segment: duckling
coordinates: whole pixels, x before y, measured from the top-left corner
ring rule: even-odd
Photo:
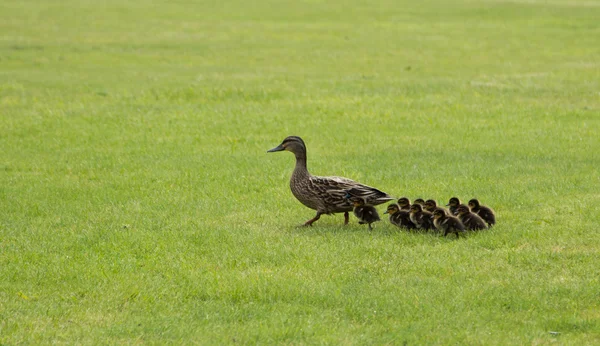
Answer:
[[[451,214],[456,216],[457,214],[457,208],[461,203],[460,199],[456,197],[453,197],[449,199],[449,203],[445,206],[448,206]]]
[[[389,214],[389,219],[390,223],[401,228],[410,229],[414,229],[415,225],[411,222],[410,217],[410,211],[400,209],[397,204],[389,204],[384,214]]]
[[[398,199],[398,206],[399,206],[401,210],[410,210],[410,206],[411,206],[410,200],[406,197],[400,197],[402,198]]]
[[[432,213],[427,211],[423,211],[421,204],[413,204],[410,208],[410,218],[411,222],[415,225],[417,229],[429,230],[434,228],[432,217]]]
[[[414,203],[416,204],[420,204],[422,206],[426,205],[425,204],[425,203],[424,199],[420,198],[416,198],[418,199],[415,199]]]
[[[478,215],[470,211],[469,207],[463,204],[462,204],[457,207],[458,213],[458,217],[464,225],[467,230],[482,230],[488,228],[484,220]]]
[[[430,199],[426,201],[425,200],[424,209],[432,213],[436,210],[439,209],[443,211],[446,214],[450,213],[444,208],[438,206],[436,201],[431,199]]]
[[[465,232],[465,227],[459,219],[453,216],[447,215],[442,209],[438,209],[433,212],[434,224],[437,229],[443,233],[444,238],[450,233],[454,233],[459,239],[459,234]]]
[[[354,207],[353,212],[355,216],[359,219],[359,224],[368,224],[369,230],[373,230],[371,225],[373,222],[380,221],[380,218],[377,211],[373,206],[366,206],[364,200],[360,198],[351,198]]]
[[[469,208],[470,206],[471,211],[479,215],[490,227],[494,225],[496,223],[494,211],[490,208],[486,206],[480,205],[480,202],[476,199],[471,199],[468,203]]]
[[[352,195],[361,197],[364,201],[366,205],[378,205],[395,199],[388,194],[377,189],[357,182],[347,178],[335,176],[328,177],[314,176],[310,174],[307,168],[307,152],[305,143],[299,136],[289,136],[278,146],[266,152],[291,151],[295,156],[296,161],[295,168],[290,179],[290,187],[293,194],[301,203],[310,208],[316,210],[316,216],[303,224],[306,226],[310,226],[324,214],[344,213],[344,224],[348,224],[349,220],[349,211],[353,211],[353,204],[344,196],[350,191]]]

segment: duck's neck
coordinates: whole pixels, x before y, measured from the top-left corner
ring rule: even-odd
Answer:
[[[310,177],[310,173],[308,172],[307,165],[306,153],[295,153],[296,161],[295,169],[294,170],[292,175],[292,179],[295,180],[299,180],[306,179]]]

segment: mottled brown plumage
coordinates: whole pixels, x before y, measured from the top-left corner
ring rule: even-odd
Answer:
[[[289,136],[278,146],[267,152],[274,152],[287,150],[293,153],[296,159],[296,165],[290,179],[290,187],[293,194],[301,203],[308,207],[317,211],[316,216],[312,219],[308,220],[305,225],[309,226],[320,218],[322,214],[344,213],[346,225],[348,222],[348,212],[353,210],[353,205],[346,197],[347,194],[361,198],[365,204],[371,206],[381,204],[394,199],[394,198],[383,192],[377,189],[357,182],[347,178],[334,176],[328,177],[312,176],[307,169],[307,162],[306,147],[304,142],[300,137],[294,136]]]
[[[462,204],[458,206],[458,217],[464,225],[467,230],[482,230],[488,228],[484,220],[478,215],[470,211],[469,207]]]
[[[468,203],[468,205],[472,212],[473,212],[479,215],[490,227],[494,225],[496,222],[495,215],[494,211],[490,208],[486,206],[480,205],[480,202],[476,199],[471,199]]]
[[[410,221],[410,212],[406,210],[401,210],[397,204],[390,204],[387,208],[386,212],[383,214],[389,214],[389,219],[390,223],[401,228],[408,229],[413,229],[417,227]]]

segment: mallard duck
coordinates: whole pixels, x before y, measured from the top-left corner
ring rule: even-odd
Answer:
[[[410,229],[414,229],[415,225],[410,221],[410,212],[406,210],[401,210],[397,204],[389,204],[384,214],[389,214],[389,219],[390,223],[401,228]]]
[[[434,224],[438,231],[442,232],[442,234],[445,238],[449,233],[454,233],[459,239],[459,234],[465,231],[465,227],[459,219],[451,215],[447,215],[444,211],[445,210],[437,209],[433,212]]]
[[[410,200],[406,197],[402,197],[398,199],[397,203],[401,210],[410,210],[410,206],[411,206]]]
[[[458,213],[458,217],[464,225],[467,230],[482,230],[488,228],[484,220],[478,215],[470,211],[469,207],[463,204],[460,204],[457,209]]]
[[[353,211],[353,204],[345,197],[347,193],[362,198],[365,204],[371,206],[381,204],[394,199],[388,194],[377,189],[357,182],[347,178],[334,176],[326,177],[314,176],[310,174],[307,168],[307,162],[306,147],[304,142],[300,137],[294,136],[289,136],[278,146],[272,149],[267,152],[290,151],[295,155],[296,161],[295,168],[290,179],[290,187],[293,194],[301,203],[308,207],[317,211],[316,216],[304,223],[306,226],[310,226],[324,214],[344,213],[345,220],[345,224],[348,224],[349,218],[349,211]]]
[[[367,206],[364,201],[360,198],[352,198],[351,200],[354,206],[353,211],[354,215],[359,219],[359,224],[368,224],[369,230],[373,230],[371,225],[373,222],[380,221],[380,218],[376,209],[372,206]]]
[[[460,199],[456,197],[451,197],[453,198],[450,198],[448,203],[449,204],[445,205],[449,207],[449,210],[452,215],[457,215],[457,208],[461,203]]]
[[[432,213],[427,211],[423,211],[421,204],[412,204],[410,208],[410,218],[411,222],[415,225],[417,229],[428,230],[434,228],[432,217]]]
[[[425,200],[424,209],[432,213],[436,210],[439,209],[443,211],[444,211],[445,215],[449,213],[449,211],[442,207],[440,207],[438,206],[436,201],[431,199],[430,199],[426,201]]]
[[[494,225],[496,223],[494,211],[490,208],[486,206],[480,205],[480,202],[476,199],[471,199],[468,203],[469,208],[470,206],[471,211],[479,215],[490,227]]]

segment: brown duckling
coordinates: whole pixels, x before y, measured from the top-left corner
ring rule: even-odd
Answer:
[[[413,204],[410,208],[410,218],[411,222],[415,225],[417,229],[429,230],[434,228],[432,216],[432,213],[423,210],[421,204]]]
[[[439,230],[445,238],[449,233],[454,233],[459,239],[459,234],[465,232],[465,227],[460,220],[456,217],[449,215],[447,215],[442,209],[438,209],[433,212],[434,224],[437,230]]]
[[[402,197],[398,199],[398,206],[399,206],[401,210],[410,210],[411,203],[410,200],[406,197]]]
[[[426,201],[425,200],[424,209],[432,213],[436,210],[439,209],[443,211],[447,214],[449,213],[445,208],[438,206],[436,201],[431,199],[430,199]]]
[[[467,230],[482,230],[488,228],[484,220],[478,215],[470,211],[469,207],[463,204],[458,206],[458,217],[464,225]]]
[[[390,223],[401,228],[410,229],[414,229],[415,225],[411,222],[410,217],[410,211],[400,209],[397,204],[389,204],[384,214],[389,214],[389,219]]]
[[[479,215],[490,227],[494,225],[496,222],[495,215],[494,211],[490,208],[486,206],[480,205],[480,202],[476,199],[471,199],[468,203],[468,205],[472,212],[473,212]]]
[[[351,200],[354,206],[353,211],[354,215],[359,219],[359,224],[368,224],[369,230],[373,230],[371,225],[373,222],[380,221],[380,218],[376,209],[372,206],[365,205],[365,201],[360,198],[352,198]]]
[[[450,197],[448,204],[445,206],[448,206],[451,214],[456,216],[457,214],[457,209],[458,207],[461,203],[460,199],[456,197],[452,197],[451,199]]]
[[[425,203],[424,199],[420,198],[416,198],[418,199],[415,199],[414,203],[416,204],[420,204],[422,207],[426,204]]]

